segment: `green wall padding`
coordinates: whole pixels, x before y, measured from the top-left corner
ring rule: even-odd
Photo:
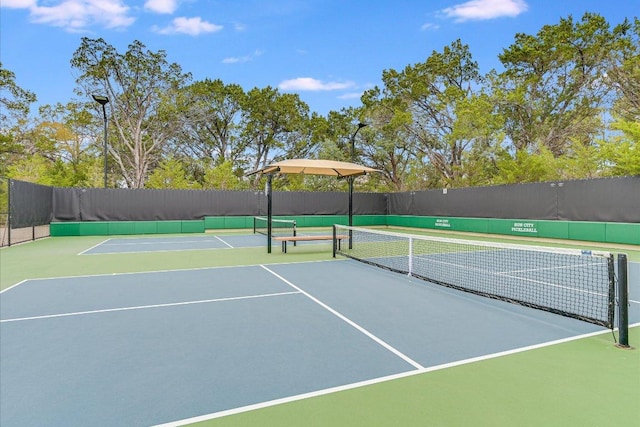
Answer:
[[[108,222],[109,228],[109,235],[130,235],[135,234],[135,225],[133,221],[115,221],[111,222]],[[92,223],[86,222],[81,223],[82,227],[88,226]]]
[[[181,223],[181,233],[204,233],[205,229],[204,224],[204,220],[182,220]]]
[[[158,221],[135,221],[134,224],[134,228],[135,234],[158,234]]]
[[[620,223],[606,223],[605,235],[606,237],[606,242],[613,243],[622,243],[627,244],[640,245],[640,224]]]
[[[50,224],[50,235],[54,237],[61,236],[80,236],[80,223],[74,222],[68,222],[70,223],[62,222],[54,222]]]
[[[156,224],[157,232],[160,234],[168,234],[181,233],[182,227],[182,222],[178,220],[172,221],[158,221]]]
[[[459,231],[530,237],[550,238],[640,245],[640,223],[619,223],[534,220],[471,218],[414,216],[403,215],[357,215],[352,219],[355,226],[373,226],[382,225],[452,231]],[[227,217],[207,217],[203,220],[183,221],[119,221],[97,222],[55,222],[50,224],[50,236],[126,235],[137,234],[202,233],[206,230],[241,229],[253,229],[253,216],[229,216]],[[348,215],[314,215],[312,216],[279,216],[275,218],[296,220],[297,227],[329,227],[334,224],[347,225]]]
[[[603,242],[606,242],[606,223],[592,222],[569,222],[569,240],[579,240]]]

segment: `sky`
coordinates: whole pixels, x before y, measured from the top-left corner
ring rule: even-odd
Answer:
[[[365,90],[381,85],[383,71],[392,69],[400,71],[407,66],[423,62],[435,51],[439,52],[458,39],[467,44],[482,73],[502,67],[497,55],[513,44],[516,33],[535,34],[545,25],[553,25],[570,16],[579,20],[586,11],[601,14],[612,26],[640,15],[640,0],[273,0],[0,0],[0,60],[2,67],[13,72],[17,85],[35,93],[38,99],[36,105],[65,103],[78,99],[73,92],[78,71],[71,68],[70,61],[82,38],[103,39],[124,55],[132,41],[141,41],[151,52],[166,51],[168,62],[175,62],[192,75],[194,81],[218,78],[226,84],[240,84],[245,91],[270,86],[284,93],[297,93],[312,111],[322,115],[345,108],[361,106],[360,97]]]

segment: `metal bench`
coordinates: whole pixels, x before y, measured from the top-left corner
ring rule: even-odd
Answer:
[[[315,235],[303,236],[297,235],[295,236],[278,236],[273,238],[273,239],[282,243],[282,252],[287,253],[287,242],[312,241],[333,240],[334,235]],[[338,248],[340,247],[342,239],[348,239],[349,236],[345,235],[337,235],[336,239],[338,243]]]

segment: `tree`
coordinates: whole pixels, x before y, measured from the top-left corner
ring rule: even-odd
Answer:
[[[157,189],[193,189],[199,187],[187,179],[187,175],[184,167],[180,161],[172,158],[169,158],[162,161],[154,170],[148,178],[146,188]]]
[[[282,157],[303,157],[311,150],[311,142],[308,132],[308,120],[309,108],[306,103],[300,100],[298,94],[280,94],[278,90],[268,86],[263,89],[255,88],[249,91],[243,108],[241,124],[242,130],[241,137],[242,141],[241,146],[245,156],[243,167],[251,170],[255,170],[265,167],[269,162]],[[257,186],[257,177],[253,184]]]
[[[586,13],[579,22],[570,17],[561,19],[557,25],[545,25],[536,36],[520,33],[515,35],[515,43],[498,56],[506,70],[492,81],[500,109],[506,120],[505,127],[506,134],[517,151],[545,147],[556,157],[566,154],[572,144],[590,145],[602,127],[601,113],[606,104],[609,86],[603,81],[611,55],[620,48],[624,27],[611,31],[607,22],[598,14]]]
[[[206,79],[187,86],[178,100],[182,105],[178,107],[178,114],[182,115],[183,124],[175,144],[175,152],[181,154],[193,164],[203,175],[206,169],[222,164],[228,161],[234,162],[241,156],[242,150],[239,139],[239,122],[246,96],[242,88],[236,84],[225,85],[221,80],[212,80]]]
[[[15,80],[15,74],[9,70],[5,69],[0,61],[0,175],[5,175],[7,172],[7,166],[17,160],[25,153],[21,143],[23,138],[24,129],[23,128],[27,121],[30,109],[30,105],[36,101],[35,94],[18,86]]]
[[[17,85],[15,81],[15,73],[4,68],[0,61],[0,121],[2,129],[8,127],[10,119],[24,119],[29,113],[30,109],[30,105],[36,101],[36,97],[34,93],[24,89]]]
[[[180,65],[167,63],[165,51],[151,52],[139,41],[134,41],[124,54],[119,53],[102,39],[91,39],[83,37],[79,48],[74,52],[71,62],[72,67],[80,71],[78,79],[78,94],[86,96],[93,94],[106,95],[110,101],[107,106],[109,112],[110,126],[109,153],[117,164],[125,184],[131,188],[143,188],[149,172],[161,161],[164,149],[170,140],[176,135],[180,122],[175,113],[176,97],[190,78],[190,74],[183,74]],[[102,117],[101,111],[96,105],[98,116]]]
[[[226,161],[213,168],[211,168],[206,171],[203,188],[207,189],[224,190],[239,190],[248,189],[249,185],[248,181],[244,180],[241,174],[241,171],[234,171],[234,164],[230,161]]]
[[[478,132],[470,126],[463,127],[460,117],[464,115],[483,80],[479,73],[477,62],[473,60],[468,46],[457,40],[440,52],[434,51],[425,62],[406,67],[402,72],[387,69],[383,74],[384,89],[375,88],[367,92],[364,97],[366,105],[370,106],[376,102],[386,110],[388,124],[404,127],[402,135],[398,135],[403,141],[394,141],[395,146],[414,151],[415,158],[426,159],[440,175],[440,186],[454,186],[462,175],[463,154],[473,146],[478,137]],[[490,108],[487,114],[492,114]]]
[[[612,52],[612,57],[604,81],[610,85],[616,92],[616,99],[612,110],[619,121],[638,121],[640,117],[640,19],[635,18],[632,28],[627,21],[616,28],[616,32],[625,35],[621,37],[622,39],[621,48],[616,51]]]
[[[92,179],[90,170],[94,168],[96,161],[101,160],[103,155],[102,144],[102,126],[97,125],[87,105],[75,102],[70,102],[65,105],[59,104],[53,106],[47,105],[40,107],[34,133],[37,133],[36,143],[37,151],[54,162],[61,162],[68,172],[67,185],[89,187],[103,185],[99,182]]]

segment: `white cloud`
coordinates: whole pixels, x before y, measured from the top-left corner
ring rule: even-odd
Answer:
[[[147,0],[144,5],[144,8],[149,11],[161,14],[172,14],[177,9],[178,5],[178,0]]]
[[[346,93],[337,97],[339,99],[351,100],[352,99],[359,99],[362,97],[363,93],[361,92],[349,92],[351,93]]]
[[[123,4],[121,0],[65,0],[54,6],[38,6],[34,4],[29,7],[30,12],[30,16],[33,22],[47,24],[58,27],[61,27],[70,32],[79,32],[83,31],[88,27],[95,24],[99,24],[107,28],[120,28],[130,26],[136,19],[128,15],[130,8]]]
[[[1,4],[0,2],[0,7],[13,8],[18,9],[29,8],[35,6],[36,6],[36,0],[2,0]]]
[[[448,18],[452,18],[457,22],[463,22],[473,20],[486,20],[503,17],[514,17],[528,10],[528,4],[523,0],[471,0],[464,3],[458,4],[440,11]]]
[[[254,60],[257,57],[261,56],[264,52],[265,51],[260,50],[256,50],[251,54],[239,57],[229,57],[222,59],[222,63],[226,64],[243,63],[249,62]]]
[[[323,91],[340,90],[354,87],[356,85],[352,82],[323,82],[323,81],[308,77],[301,77],[282,81],[278,86],[281,90],[298,91]]]
[[[423,31],[430,30],[436,30],[440,28],[439,25],[431,23],[426,23],[421,26],[421,30]]]
[[[246,25],[241,23],[236,22],[235,24],[234,22],[234,29],[237,31],[241,32],[246,30]]]
[[[219,31],[223,29],[223,26],[213,24],[203,20],[199,17],[188,18],[184,17],[177,17],[172,21],[171,25],[163,28],[153,27],[152,29],[160,34],[185,34],[195,36],[205,33],[211,33]]]

